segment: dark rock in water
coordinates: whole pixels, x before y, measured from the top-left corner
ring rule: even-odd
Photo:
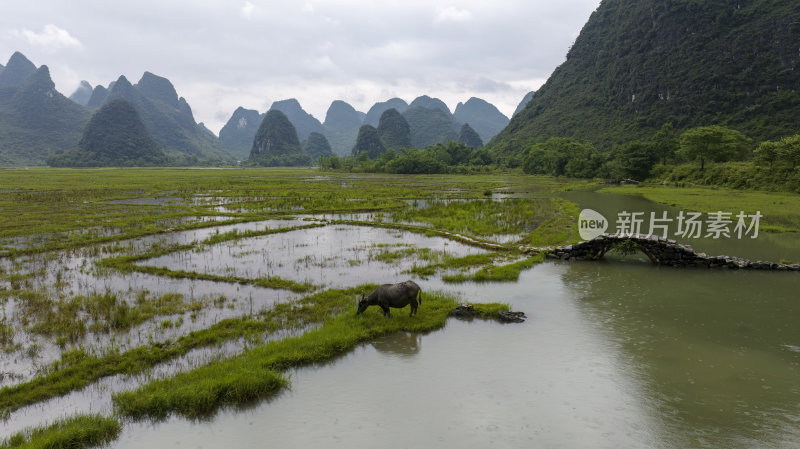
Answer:
[[[526,318],[527,318],[523,312],[499,311],[498,316],[499,320],[503,322],[524,322]]]
[[[454,310],[450,312],[450,316],[452,316],[461,319],[465,319],[470,320],[477,316],[477,312],[472,305],[466,304],[462,304],[457,306]]]
[[[481,314],[471,305],[467,304],[462,304],[455,307],[456,308],[450,312],[450,316],[465,320],[471,320]],[[523,312],[500,311],[496,318],[502,322],[524,322],[526,318],[527,318]]]

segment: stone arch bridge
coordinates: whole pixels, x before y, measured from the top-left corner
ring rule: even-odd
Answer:
[[[697,267],[765,270],[800,271],[800,264],[787,264],[759,261],[752,261],[742,258],[727,256],[710,256],[703,253],[698,253],[689,245],[681,244],[674,240],[662,238],[658,236],[637,234],[631,235],[616,235],[604,234],[593,239],[566,246],[555,248],[545,249],[546,257],[564,260],[599,260],[609,251],[621,244],[632,245],[624,242],[632,242],[634,247],[643,253],[656,265],[679,267]]]

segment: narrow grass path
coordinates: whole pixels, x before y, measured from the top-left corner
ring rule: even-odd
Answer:
[[[206,415],[225,405],[239,405],[255,399],[271,396],[289,383],[282,371],[290,368],[328,360],[351,350],[359,344],[396,331],[425,332],[443,327],[449,314],[457,304],[456,298],[439,293],[425,293],[419,314],[411,317],[399,312],[387,319],[378,308],[372,308],[360,316],[356,314],[350,291],[329,291],[341,305],[352,304],[347,312],[324,319],[320,327],[297,336],[267,343],[237,356],[181,373],[169,378],[152,381],[134,390],[114,394],[113,399],[117,412],[127,417],[160,419],[174,413],[190,417]],[[499,311],[508,310],[508,305],[493,304],[474,304],[475,309],[484,317],[496,316]]]
[[[7,438],[4,442],[0,442],[0,449],[49,449],[72,448],[84,448],[98,446],[111,442],[119,435],[122,426],[116,418],[97,415],[78,415],[60,420],[48,426],[32,428],[19,432]]]

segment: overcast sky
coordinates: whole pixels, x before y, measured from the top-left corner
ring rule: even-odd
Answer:
[[[407,101],[424,94],[443,99],[453,111],[458,103],[474,96],[485,99],[509,116],[526,92],[540,87],[554,69],[565,60],[566,52],[600,0],[448,0],[318,0],[140,0],[123,2],[104,0],[29,0],[4,2],[0,16],[0,60],[3,66],[14,51],[20,51],[37,65],[48,65],[58,90],[69,97],[81,80],[106,86],[122,74],[135,84],[146,70],[169,79],[191,105],[196,119],[217,133],[239,105],[264,112],[273,101],[296,97],[306,110],[322,121],[332,100],[341,99],[366,112],[373,103],[397,96]]]

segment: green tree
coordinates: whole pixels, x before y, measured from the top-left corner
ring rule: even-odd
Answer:
[[[534,145],[528,152],[522,162],[524,172],[534,174],[547,174],[558,176],[582,177],[586,178],[595,176],[597,171],[602,164],[602,159],[591,143],[572,138],[553,137],[544,142]]]
[[[618,153],[617,158],[622,174],[626,177],[638,180],[646,179],[658,159],[653,149],[653,144],[639,141],[635,141],[623,146]]]
[[[463,165],[467,164],[472,152],[471,148],[464,144],[453,141],[449,141],[446,143],[440,143],[427,147],[424,151],[436,159],[449,166],[459,165]]]
[[[679,145],[679,154],[688,161],[700,160],[700,169],[704,170],[706,160],[717,162],[728,161],[746,154],[750,141],[745,135],[735,130],[716,125],[692,128],[686,131],[681,135]]]
[[[469,159],[468,164],[471,165],[478,165],[483,166],[492,164],[494,161],[489,151],[485,148],[479,148],[472,152]]]
[[[674,130],[673,124],[669,122],[664,124],[658,132],[657,131],[651,140],[651,149],[655,157],[659,159],[666,166],[668,159],[672,158],[679,147],[679,143]]]
[[[798,163],[800,163],[800,134],[784,138],[780,141],[782,148],[780,159],[792,164],[792,168],[796,168]]]
[[[447,169],[446,164],[432,157],[427,151],[421,150],[409,150],[402,155],[391,160],[385,167],[386,171],[390,173],[411,174],[430,174],[445,173]]]
[[[779,158],[782,152],[782,146],[780,142],[766,141],[760,144],[754,152],[757,162],[765,162],[769,164],[770,169],[772,169],[774,164]]]

